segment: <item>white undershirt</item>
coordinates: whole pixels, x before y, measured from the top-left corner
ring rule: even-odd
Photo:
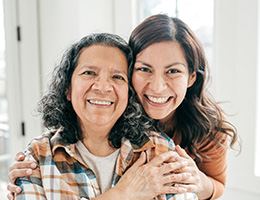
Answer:
[[[103,193],[107,191],[107,190],[111,188],[116,162],[116,160],[119,154],[119,149],[116,150],[116,151],[109,155],[105,157],[99,157],[92,154],[89,151],[82,142],[83,141],[78,141],[75,146],[76,147],[75,149],[76,155],[80,161],[89,167],[93,171],[96,176],[97,182],[101,189],[101,193]]]

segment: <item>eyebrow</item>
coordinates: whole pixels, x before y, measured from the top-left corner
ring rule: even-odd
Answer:
[[[127,77],[127,72],[126,72],[122,70],[117,69],[113,69],[112,72],[116,73],[125,74]]]
[[[84,65],[86,64],[82,65],[80,66],[82,70],[84,68],[94,69],[98,69],[98,67],[90,65]]]
[[[84,65],[80,67],[83,68],[81,69],[86,68],[96,70],[100,69],[99,68],[99,67],[91,65]],[[115,73],[125,74],[127,77],[127,72],[124,71],[119,69],[112,69],[112,72]]]
[[[179,62],[175,62],[170,64],[164,67],[166,68],[166,69],[176,65],[183,65],[181,66],[185,67],[187,66],[183,63]],[[152,65],[149,64],[145,62],[141,61],[137,61],[134,63],[140,63],[148,67],[153,68]]]

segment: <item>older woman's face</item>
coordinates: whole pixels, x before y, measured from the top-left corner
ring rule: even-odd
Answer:
[[[149,46],[137,55],[132,79],[134,88],[147,114],[152,118],[161,120],[165,122],[171,117],[178,106],[180,105],[184,98],[188,87],[192,85],[196,79],[196,74],[189,74],[187,61],[186,61],[184,52],[181,46],[178,42],[159,42],[161,43],[156,43]]]
[[[121,50],[115,47],[111,47],[102,45],[93,45],[83,49],[80,55],[77,66],[73,73],[71,83],[71,88],[67,95],[68,100],[71,101],[73,107],[80,120],[81,125],[90,127],[91,126],[106,126],[111,128],[122,114],[127,106],[128,96],[128,82],[127,73],[128,65],[126,57]]]

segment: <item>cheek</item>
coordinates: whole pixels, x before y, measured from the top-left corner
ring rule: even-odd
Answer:
[[[140,93],[141,92],[143,87],[141,87],[145,85],[144,81],[146,80],[140,76],[133,74],[132,81],[134,89],[139,97]]]
[[[76,80],[72,83],[71,88],[71,99],[80,99],[78,98],[83,97],[87,90],[89,89],[90,85],[87,83],[83,81],[76,81]]]
[[[177,96],[182,96],[186,94],[188,84],[187,86],[187,80],[182,78],[178,79],[176,79],[172,81],[171,82],[171,87],[175,92]]]
[[[121,100],[122,106],[123,104],[125,108],[128,102],[128,94],[129,88],[128,90],[128,85],[121,87],[119,87],[117,88],[117,92],[119,100],[120,102]]]

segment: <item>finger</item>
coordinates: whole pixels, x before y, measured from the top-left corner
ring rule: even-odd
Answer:
[[[13,196],[14,197],[12,193],[8,193],[7,196],[8,200],[13,200]]]
[[[35,162],[31,161],[23,161],[21,162],[16,162],[11,165],[10,165],[9,169],[10,173],[12,170],[18,169],[22,169],[29,168],[34,169],[38,166],[37,165]]]
[[[179,186],[166,185],[163,189],[161,194],[173,194],[177,193],[179,194],[187,192],[187,189],[183,187],[178,185]]]
[[[188,179],[192,176],[191,175],[190,173],[182,173],[180,174],[170,174],[166,176],[164,176],[164,177],[165,180],[163,180],[169,184],[170,183],[174,184],[172,183],[183,183],[188,180],[190,180]]]
[[[174,153],[177,155],[172,157],[168,160],[164,162],[173,162],[180,161],[182,158],[183,160],[183,158],[179,156],[177,152]]]
[[[23,161],[25,157],[24,153],[22,152],[18,152],[15,157],[15,160],[18,161]]]
[[[9,180],[11,184],[15,184],[15,180],[20,177],[26,176],[30,176],[32,173],[32,169],[15,169],[11,171],[10,171],[8,175]]]
[[[177,157],[178,156],[176,152],[170,151],[163,153],[156,157],[151,160],[148,164],[148,165],[157,166],[159,167],[160,166],[165,162],[166,162],[172,159],[176,159],[173,157]]]
[[[188,167],[184,167],[184,168],[177,169],[172,172],[178,174],[180,173],[189,172]]]
[[[176,149],[177,153],[181,156],[185,158],[190,158],[190,157],[186,152],[184,149],[182,149],[178,144],[175,149]]]
[[[197,190],[197,186],[193,184],[178,184],[178,188],[179,187],[185,188],[187,192],[195,192],[195,194]]]
[[[21,187],[17,186],[13,184],[8,183],[7,188],[8,191],[10,191],[10,196],[14,196],[14,193],[18,193],[17,194],[21,192]]]
[[[146,161],[146,156],[145,152],[141,152],[141,154],[139,158],[137,160],[132,166],[131,169],[135,169],[143,165]]]
[[[188,161],[186,160],[182,160],[184,161],[178,162],[165,163],[160,167],[161,171],[161,174],[167,174],[175,171],[179,169],[184,168],[188,166]]]

